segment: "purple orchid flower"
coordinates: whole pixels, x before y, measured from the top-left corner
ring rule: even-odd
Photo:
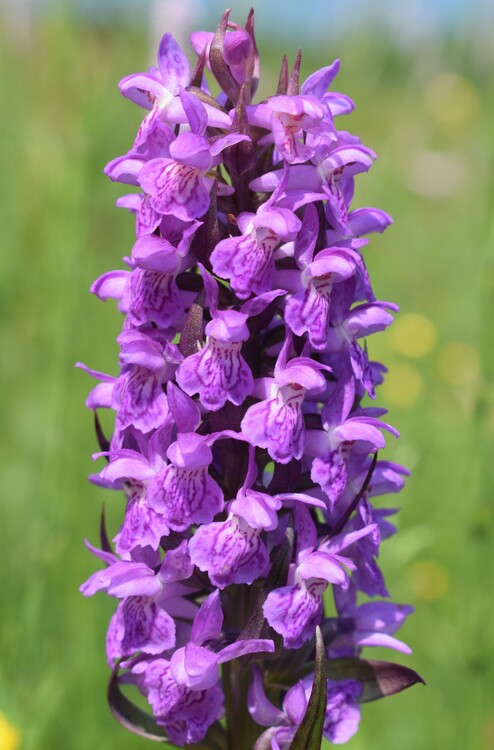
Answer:
[[[204,644],[218,639],[221,633],[223,621],[223,614],[220,603],[219,591],[214,591],[204,602],[198,611],[192,626],[191,639],[185,646],[176,650],[173,655],[170,662],[171,673],[178,684],[196,690],[203,690],[213,687],[219,680],[219,665],[244,655],[259,652],[272,653],[275,649],[273,641],[268,639],[253,639],[239,640],[224,647],[215,652],[208,648]]]
[[[311,479],[318,484],[328,497],[330,514],[343,493],[348,479],[348,466],[349,458],[352,453],[359,453],[367,456],[369,452],[373,453],[385,447],[385,441],[381,431],[386,430],[398,437],[398,433],[393,427],[371,416],[367,416],[366,411],[362,409],[350,416],[355,396],[355,387],[353,378],[348,371],[342,377],[338,387],[326,404],[321,414],[323,430],[308,430],[306,436],[306,454],[315,456],[311,469]]]
[[[301,94],[312,96],[319,100],[325,109],[334,117],[351,113],[355,107],[354,103],[347,95],[327,90],[339,72],[340,66],[340,62],[337,58],[332,64],[313,73],[301,84]]]
[[[81,587],[82,594],[89,596],[104,589],[109,595],[122,599],[110,623],[107,638],[107,653],[109,662],[113,665],[119,658],[131,656],[138,651],[149,654],[159,654],[175,647],[176,631],[174,616],[187,617],[194,616],[195,606],[183,598],[183,594],[189,594],[192,589],[178,582],[190,577],[193,570],[184,540],[178,548],[167,553],[157,574],[146,562],[120,561],[116,556],[102,555],[100,551],[88,545],[90,550],[110,564],[107,568],[92,575]]]
[[[383,420],[386,409],[367,405],[383,381],[387,368],[367,356],[368,339],[391,324],[397,305],[376,300],[365,261],[368,236],[388,228],[392,218],[380,209],[354,205],[355,178],[369,170],[376,156],[357,136],[335,124],[354,107],[352,100],[333,89],[338,59],[300,81],[301,54],[291,69],[283,58],[276,91],[254,104],[261,68],[251,10],[243,28],[225,12],[215,33],[200,30],[190,37],[197,59],[193,71],[183,51],[169,32],[161,38],[156,67],[121,79],[120,92],[147,111],[129,150],[106,164],[107,177],[134,190],[116,201],[135,216],[136,239],[121,268],[101,274],[90,289],[102,300],[115,299],[124,319],[119,337],[119,368],[115,376],[80,366],[97,381],[85,403],[93,411],[99,449],[93,456],[106,464],[89,478],[99,488],[123,491],[122,520],[109,533],[101,522],[101,551],[89,546],[105,566],[80,587],[85,596],[102,591],[119,601],[107,634],[107,658],[112,671],[108,694],[113,713],[128,728],[150,739],[217,750],[286,750],[309,733],[311,747],[323,736],[333,744],[345,743],[356,732],[360,717],[358,702],[372,694],[372,676],[363,693],[361,651],[368,646],[385,646],[409,654],[409,648],[395,636],[412,608],[392,603],[378,560],[382,542],[394,534],[393,508],[373,507],[373,498],[402,490],[406,469],[376,456],[385,448],[385,433],[399,434]],[[385,664],[387,691],[395,691],[420,679],[408,668]],[[127,696],[127,688],[139,690],[154,713],[144,718]],[[324,683],[335,659],[344,659],[345,681]],[[337,616],[327,617],[323,603],[328,588],[336,601]],[[100,421],[99,409],[111,410],[115,417],[112,435]],[[359,603],[360,593],[376,599]],[[376,681],[383,663],[375,662]]]
[[[162,427],[154,432],[143,452],[130,449],[118,449],[110,452],[110,463],[99,473],[99,483],[111,488],[125,488],[128,500],[123,525],[114,540],[118,554],[131,552],[137,547],[148,547],[157,550],[163,537],[169,535],[170,531],[163,514],[150,507],[147,500],[147,486],[150,479],[162,469],[165,463],[164,456],[169,445],[173,422],[169,418]]]
[[[256,723],[270,728],[263,733],[258,741],[259,747],[268,747],[268,741],[272,750],[288,750],[306,711],[312,687],[313,676],[309,675],[290,688],[284,696],[282,710],[276,708],[266,696],[260,671],[255,668],[253,681],[249,690],[249,712]],[[360,683],[354,680],[346,680],[335,682],[327,680],[327,698],[323,734],[332,744],[344,744],[357,732],[360,719],[360,711],[358,700],[362,689]]]
[[[264,614],[271,627],[283,636],[285,648],[299,648],[308,640],[314,636],[316,626],[320,623],[322,615],[322,596],[329,583],[346,589],[349,584],[349,577],[343,566],[350,570],[355,570],[356,566],[350,558],[342,556],[339,552],[376,530],[376,525],[370,525],[348,534],[340,534],[318,545],[316,528],[306,509],[298,507],[296,511],[296,526],[298,537],[297,562],[291,569],[288,580],[288,585],[270,592],[263,607]]]
[[[221,162],[221,151],[242,141],[248,140],[247,136],[233,133],[216,139],[211,143],[203,134],[190,132],[180,134],[170,146],[170,158],[157,158],[146,162],[139,172],[138,183],[149,197],[151,208],[160,216],[171,214],[184,221],[191,221],[204,215],[208,210],[210,203],[210,193],[216,178],[207,176],[207,173]]]
[[[132,669],[132,675],[141,692],[146,696],[152,708],[157,724],[164,727],[170,740],[178,746],[203,741],[208,729],[222,714],[224,697],[221,688],[217,685],[204,690],[193,690],[177,683],[172,674],[169,660],[163,658],[140,660]]]
[[[185,359],[177,372],[177,382],[184,391],[190,395],[198,393],[203,407],[215,412],[222,407],[227,400],[239,406],[252,391],[254,383],[251,371],[241,354],[242,345],[251,336],[247,324],[249,317],[259,315],[277,297],[284,294],[284,290],[275,290],[261,295],[243,305],[240,310],[218,310],[218,286],[214,279],[201,267],[203,277],[208,291],[210,311],[212,319],[204,328],[207,337],[205,346],[198,352]]]
[[[334,292],[332,301],[333,311],[332,325],[329,329],[325,348],[325,352],[340,353],[345,354],[351,365],[355,378],[372,398],[375,398],[374,381],[368,357],[365,351],[358,343],[358,339],[386,329],[393,321],[393,316],[388,311],[398,312],[399,308],[395,303],[376,301],[351,307],[355,291],[355,279],[350,279],[338,285]]]
[[[230,70],[233,77],[238,84],[242,84],[246,82],[247,76],[247,66],[253,50],[253,45],[251,35],[240,27],[238,27],[224,35],[224,60]],[[210,71],[211,67],[209,60],[209,54],[212,42],[214,38],[214,33],[205,31],[198,31],[191,34],[190,39],[192,47],[198,55],[206,52],[206,65]]]
[[[313,157],[315,150],[304,144],[303,139],[304,133],[326,131],[333,125],[326,121],[321,129],[321,122],[325,114],[324,109],[317,99],[310,96],[281,96],[270,97],[266,102],[248,108],[247,113],[250,124],[264,128],[271,131],[271,135],[265,136],[258,141],[260,146],[273,142],[284,160],[289,164],[297,164],[305,162]]]
[[[355,249],[366,241],[353,242],[353,247],[336,246],[323,249],[314,257],[314,251],[317,238],[318,219],[316,209],[310,203],[305,210],[303,226],[294,248],[294,254],[299,270],[283,270],[276,273],[276,281],[292,294],[287,301],[285,312],[285,320],[294,334],[300,336],[307,332],[312,346],[317,350],[322,350],[326,347],[330,321],[330,303],[333,286],[354,276],[358,277],[362,287],[366,285],[366,273],[361,256]]]
[[[301,226],[300,221],[291,210],[276,208],[261,208],[256,214],[242,213],[237,216],[237,223],[242,235],[238,237],[230,237],[219,242],[213,251],[210,258],[214,273],[220,277],[229,280],[234,291],[239,298],[246,299],[252,294],[261,295],[271,291],[274,272],[274,249],[283,241],[294,239]]]
[[[91,291],[104,301],[110,298],[119,300],[119,310],[128,316],[128,322],[135,327],[142,326],[149,322],[153,323],[166,330],[173,326],[184,313],[185,305],[193,301],[179,291],[176,281],[177,274],[187,267],[187,257],[191,242],[201,222],[195,222],[184,230],[177,248],[166,239],[152,235],[144,236],[137,240],[132,251],[131,260],[134,271],[114,271],[104,274],[95,281],[91,287]]]
[[[201,108],[209,126],[221,128],[229,128],[231,124],[229,116],[211,105],[202,103],[197,100],[195,104],[189,104],[193,95],[185,91],[190,82],[190,68],[187,58],[171,34],[165,34],[162,38],[158,52],[158,68],[152,66],[147,73],[133,74],[125,77],[119,82],[119,87],[122,94],[142,107],[151,111],[140,131],[141,133],[150,129],[154,120],[161,118],[172,124],[188,123],[187,110],[187,105]]]
[[[393,635],[403,624],[408,616],[413,612],[413,607],[406,605],[400,605],[387,601],[374,601],[366,602],[357,606],[357,590],[355,585],[351,585],[348,590],[334,589],[335,601],[339,617],[344,619],[344,627],[339,635],[331,642],[330,653],[334,658],[354,656],[356,649],[359,653],[363,647],[386,647],[394,649],[406,654],[413,653],[408,646]]]
[[[353,177],[357,174],[369,170],[375,156],[374,151],[359,145],[343,145],[337,147],[326,156],[312,165],[296,164],[291,167],[286,187],[282,192],[279,199],[280,205],[294,210],[313,201],[326,200],[326,211],[330,225],[345,235],[349,234],[348,221],[348,205],[353,194]],[[278,188],[282,178],[282,170],[276,170],[253,180],[249,185],[252,190],[263,192],[273,192]]]
[[[304,451],[305,439],[302,406],[307,391],[322,391],[327,383],[319,370],[328,368],[309,358],[299,357],[288,359],[288,353],[292,344],[291,336],[287,336],[276,363],[273,378],[269,378],[257,383],[256,395],[264,394],[268,397],[248,408],[241,424],[242,433],[252,445],[267,449],[272,459],[280,463],[286,463],[293,458],[300,459]]]
[[[250,584],[256,579],[267,575],[270,565],[269,553],[262,538],[262,532],[274,531],[278,525],[278,510],[300,502],[316,507],[324,507],[324,503],[315,498],[303,493],[281,493],[273,495],[252,489],[254,483],[257,478],[257,468],[254,450],[249,447],[249,466],[243,486],[239,490],[236,498],[229,506],[230,513],[225,521],[206,524],[197,529],[189,544],[189,549],[193,563],[202,571],[207,572],[212,583],[220,589],[233,584]]]

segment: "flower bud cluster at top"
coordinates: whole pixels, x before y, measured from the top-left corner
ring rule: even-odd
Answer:
[[[393,534],[392,510],[374,507],[374,497],[402,490],[406,469],[376,456],[393,428],[380,419],[386,410],[363,404],[381,382],[386,368],[368,358],[364,338],[391,325],[397,306],[374,297],[364,259],[368,235],[386,229],[392,219],[379,208],[351,208],[356,174],[368,171],[376,155],[350,132],[336,128],[336,119],[353,111],[351,99],[331,89],[339,68],[338,60],[299,83],[300,54],[291,73],[284,58],[276,94],[253,104],[259,77],[259,59],[250,12],[245,28],[229,21],[226,12],[216,33],[196,32],[190,38],[198,59],[194,70],[170,33],[161,39],[156,66],[120,81],[121,94],[147,110],[131,151],[107,164],[106,175],[135,189],[117,202],[135,214],[137,239],[125,261],[128,269],[106,272],[91,288],[100,299],[114,298],[125,317],[120,336],[120,373],[115,377],[80,366],[98,381],[86,401],[89,408],[115,411],[114,433],[107,442],[97,421],[104,468],[91,479],[98,485],[126,493],[125,515],[112,547],[103,533],[102,549],[89,548],[106,565],[81,587],[85,596],[103,590],[120,601],[108,629],[107,656],[117,682],[136,685],[149,701],[156,722],[175,745],[208,741],[210,727],[226,716],[228,728],[246,726],[258,748],[288,749],[306,712],[313,680],[314,638],[318,625],[323,633],[327,661],[356,658],[364,646],[386,646],[407,653],[410,649],[393,635],[412,608],[377,599],[358,604],[357,595],[389,597],[377,560],[381,540]],[[357,678],[328,680],[323,735],[335,744],[345,742],[357,731],[362,686]],[[328,617],[329,590],[333,592],[335,611]]]

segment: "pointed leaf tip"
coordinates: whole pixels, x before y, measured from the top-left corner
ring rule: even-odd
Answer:
[[[299,83],[302,51],[300,48],[288,81],[287,90],[287,94],[290,96],[299,95]]]
[[[100,521],[100,541],[101,549],[105,552],[113,554],[114,552],[106,530],[105,504],[103,502],[102,507]]]
[[[310,696],[305,714],[290,746],[290,750],[320,750],[322,739],[327,703],[327,692],[326,657],[323,637],[320,628],[316,627],[316,647],[314,679]]]
[[[236,104],[239,92],[239,86],[224,58],[224,40],[228,25],[228,19],[231,9],[227,9],[223,15],[219,23],[210,47],[209,58],[212,72],[218,83],[222,89],[233,103]]]
[[[327,676],[335,680],[354,679],[359,681],[362,686],[362,691],[359,702],[369,702],[398,693],[418,683],[426,684],[422,677],[415,671],[406,666],[382,661],[366,660],[355,658],[333,659],[327,661]]]

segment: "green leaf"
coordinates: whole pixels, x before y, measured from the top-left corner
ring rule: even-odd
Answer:
[[[118,683],[118,667],[113,672],[110,679],[107,696],[111,712],[118,722],[128,730],[143,738],[163,743],[170,741],[163,727],[157,724],[153,717],[138,707],[123,694]],[[187,745],[192,750],[225,750],[225,744],[223,740],[224,731],[217,721],[210,729],[204,741]]]
[[[304,717],[298,729],[290,746],[290,750],[320,750],[323,735],[323,731],[327,702],[326,654],[321,630],[317,626],[316,634],[315,674],[310,697]]]
[[[103,502],[100,520],[100,539],[101,549],[106,552],[114,554],[114,551],[108,536],[106,528],[105,509],[105,505]]]
[[[157,725],[153,717],[142,710],[128,699],[121,691],[118,682],[118,668],[112,672],[109,684],[107,696],[111,712],[116,719],[121,724],[127,729],[136,734],[147,739],[162,742],[167,742],[168,738],[163,728]]]
[[[423,678],[413,670],[403,665],[381,661],[367,660],[356,658],[347,658],[345,659],[332,659],[327,661],[327,676],[334,680],[354,679],[359,681],[362,686],[362,691],[359,702],[368,702],[398,693],[418,683],[426,684]]]

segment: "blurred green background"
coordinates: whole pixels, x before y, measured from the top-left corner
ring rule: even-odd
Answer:
[[[348,744],[349,750],[487,750],[494,747],[493,491],[494,373],[493,159],[494,151],[492,54],[474,34],[461,31],[404,39],[374,24],[331,36],[323,45],[309,26],[283,43],[258,26],[263,67],[263,93],[271,93],[282,52],[293,61],[299,44],[304,48],[303,77],[339,56],[343,63],[336,87],[354,98],[358,109],[341,125],[356,133],[380,155],[370,174],[358,178],[355,205],[375,205],[392,213],[396,224],[382,236],[373,237],[365,252],[377,297],[398,302],[402,309],[392,329],[369,340],[370,354],[388,364],[389,374],[379,396],[403,437],[388,444],[387,457],[405,463],[414,471],[403,494],[383,504],[400,506],[399,535],[385,544],[381,561],[394,601],[413,603],[417,611],[401,633],[415,653],[398,659],[420,672],[429,684],[363,708],[360,733]],[[85,750],[89,747],[144,748],[148,743],[125,732],[112,718],[104,701],[108,674],[104,656],[105,631],[114,604],[103,596],[85,601],[77,588],[97,566],[82,544],[84,535],[96,543],[101,502],[105,497],[114,529],[122,500],[85,482],[96,446],[91,415],[83,406],[91,381],[73,366],[77,359],[105,372],[116,372],[118,313],[87,293],[93,278],[120,265],[133,243],[133,219],[112,205],[122,188],[108,183],[101,170],[107,161],[129,149],[143,112],[119,96],[116,85],[121,76],[143,69],[151,60],[149,30],[142,18],[128,23],[123,13],[106,18],[70,13],[65,3],[30,18],[21,15],[21,2],[4,15],[0,39],[1,161],[0,225],[3,233],[0,284],[2,368],[1,439],[3,504],[0,537],[2,552],[0,642],[0,750]],[[369,656],[393,659],[394,653],[366,651]],[[154,28],[155,38],[174,28]]]

